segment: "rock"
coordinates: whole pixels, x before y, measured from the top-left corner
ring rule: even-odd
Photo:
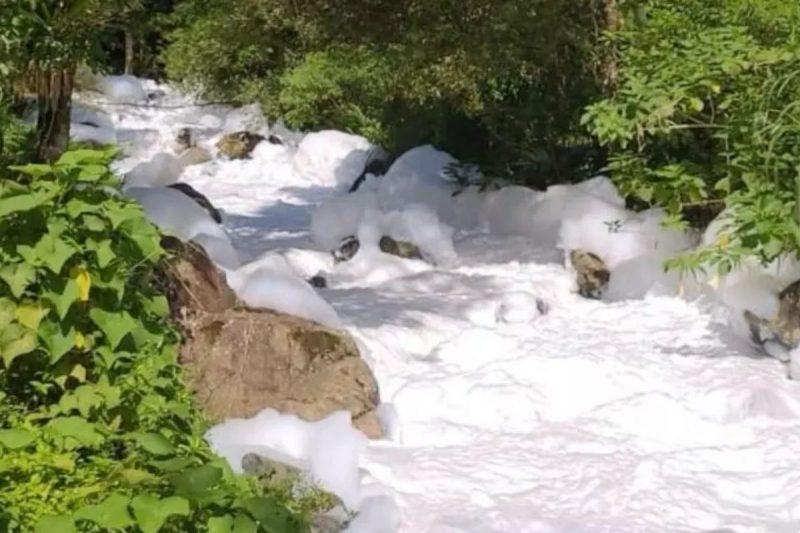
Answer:
[[[576,277],[580,295],[588,298],[599,299],[607,288],[610,278],[610,272],[602,259],[593,253],[582,250],[572,250],[569,255],[571,263],[576,272]]]
[[[168,298],[174,316],[183,316],[188,311],[194,312],[217,313],[233,308],[236,304],[236,296],[227,283],[225,276],[213,263],[200,245],[193,243],[185,243],[174,237],[164,237],[161,242],[162,247],[171,253],[171,257],[160,264],[158,278]]]
[[[200,245],[185,243],[174,237],[164,237],[161,244],[172,255],[160,265],[157,280],[169,301],[172,314],[182,328],[184,340],[180,359],[186,370],[187,381],[212,422],[230,418],[249,418],[268,407],[310,421],[319,421],[335,411],[350,411],[355,427],[371,438],[382,438],[383,432],[376,411],[380,401],[377,384],[369,368],[361,358],[354,340],[346,332],[330,329],[311,321],[271,311],[246,308],[239,303],[221,271],[217,269]]]
[[[206,210],[216,223],[222,223],[221,213],[216,209],[206,197],[188,184],[182,182],[178,182],[168,185],[168,187],[179,191],[185,194]]]
[[[335,264],[341,262],[348,261],[354,257],[360,248],[360,243],[357,237],[353,236],[348,236],[341,241],[339,247],[332,252]]]
[[[231,159],[243,159],[248,158],[256,146],[261,142],[265,140],[264,136],[246,131],[240,131],[234,133],[226,134],[220,139],[216,145],[220,152]]]
[[[285,144],[282,138],[274,134],[271,134],[267,137],[267,141],[272,144],[277,145],[283,145]]]
[[[242,459],[242,468],[245,474],[258,478],[259,482],[266,484],[300,479],[302,472],[300,469],[292,465],[273,459],[253,453],[247,453]]]
[[[309,284],[313,287],[318,288],[327,288],[327,281],[325,277],[321,275],[315,275],[308,280]]]
[[[340,533],[346,530],[353,517],[353,515],[347,511],[343,505],[337,505],[329,510],[314,516],[312,520],[311,529],[311,533]]]
[[[774,339],[790,350],[800,346],[800,279],[787,286],[779,295],[779,308],[777,318],[770,320],[760,317],[748,310],[743,311],[744,317],[749,325],[752,339],[758,344],[763,344]]]
[[[373,147],[368,154],[364,169],[350,187],[349,194],[357,191],[361,185],[366,179],[367,175],[371,174],[375,176],[382,176],[389,170],[390,164],[389,155],[382,149],[378,147]]]
[[[383,436],[375,410],[379,403],[378,387],[370,370],[362,359],[352,338],[344,332],[333,330],[306,320],[265,310],[255,310],[238,307],[220,313],[199,315],[187,325],[189,336],[183,347],[181,360],[187,368],[188,381],[207,415],[213,420],[233,418],[248,418],[267,408],[296,415],[308,421],[317,421],[335,411],[346,410],[350,412],[355,426],[372,439]]]
[[[418,246],[412,243],[404,241],[397,241],[388,236],[383,236],[379,242],[379,247],[382,252],[403,258],[410,259],[424,259]]]
[[[194,146],[183,151],[178,157],[178,161],[185,167],[201,164],[211,161],[212,157],[208,150],[198,146]]]
[[[196,146],[196,140],[191,128],[185,127],[179,130],[176,136],[175,142],[178,149],[178,151],[187,150]]]

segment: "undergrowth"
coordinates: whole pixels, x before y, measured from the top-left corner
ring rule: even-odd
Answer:
[[[120,196],[117,178],[108,170],[113,151],[80,150],[66,153],[55,164],[15,167],[0,182],[0,532],[68,533],[77,531],[260,532],[277,533],[305,531],[314,502],[296,499],[286,488],[265,489],[249,478],[234,475],[225,461],[214,454],[202,437],[207,426],[182,379],[176,353],[180,336],[169,321],[167,299],[153,288],[154,269],[165,256],[157,229],[147,221],[141,208]]]

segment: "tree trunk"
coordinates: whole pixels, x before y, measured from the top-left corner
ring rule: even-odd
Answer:
[[[600,58],[598,69],[598,78],[604,93],[608,98],[616,92],[618,81],[618,65],[615,50],[604,38],[604,33],[619,30],[622,20],[617,0],[593,0],[597,31],[598,47]]]
[[[62,70],[52,71],[35,71],[35,77],[38,105],[37,139],[39,159],[46,162],[54,162],[66,149],[69,141],[71,106],[71,101],[75,72],[74,66]]]
[[[124,30],[125,46],[125,74],[130,75],[134,75],[135,55],[135,38],[132,31],[129,29]]]

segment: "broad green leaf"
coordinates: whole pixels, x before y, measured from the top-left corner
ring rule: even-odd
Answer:
[[[208,520],[207,525],[208,533],[232,533],[233,523],[234,525],[234,519],[229,515],[218,517],[213,517]]]
[[[66,515],[50,515],[42,518],[38,521],[33,532],[38,533],[76,533],[77,529],[75,527],[74,520],[70,517]]]
[[[86,506],[78,510],[74,515],[76,519],[82,519],[90,521],[105,529],[123,529],[131,526],[135,524],[128,510],[128,506],[130,502],[129,498],[120,494],[113,494],[99,504]]]
[[[23,429],[15,429],[4,429],[0,430],[0,444],[7,449],[14,450],[24,448],[31,444],[36,438],[34,434],[27,430]]]
[[[160,242],[161,238],[154,225],[142,216],[124,221],[119,228],[122,231],[136,244],[143,256],[148,258],[155,257],[161,252]]]
[[[186,499],[179,497],[170,497],[163,499],[147,494],[143,494],[133,498],[132,505],[133,513],[143,533],[157,533],[169,517],[177,515],[180,516],[188,516],[190,512],[189,503]]]
[[[213,488],[221,481],[223,472],[220,468],[207,464],[196,467],[189,468],[182,472],[169,476],[169,479],[175,488],[175,493],[193,500],[201,500]]]
[[[115,349],[126,335],[130,333],[138,324],[126,311],[110,312],[97,308],[90,310],[90,317],[105,335],[112,349]]]
[[[38,303],[26,303],[18,306],[16,310],[16,318],[19,323],[31,330],[36,331],[38,330],[41,320],[49,313],[49,309],[42,306]]]
[[[152,460],[147,463],[162,472],[169,473],[176,473],[184,470],[195,464],[195,461],[186,457],[175,457],[175,458],[164,460]]]
[[[123,223],[128,220],[139,218],[142,218],[142,209],[134,204],[115,204],[106,207],[106,216],[111,222],[113,228],[116,229]]]
[[[105,151],[101,150],[87,149],[79,149],[65,152],[55,163],[56,166],[82,166],[88,164],[93,164],[102,163],[108,160],[108,156]]]
[[[160,482],[161,478],[147,471],[136,469],[125,469],[120,473],[129,485],[137,485],[147,483]]]
[[[257,533],[259,527],[257,523],[253,521],[250,517],[242,514],[238,514],[234,520],[233,528],[232,529],[232,533]]]
[[[67,212],[72,218],[76,218],[83,214],[98,212],[102,209],[100,205],[87,202],[78,198],[74,198],[68,201],[66,205]]]
[[[0,199],[0,218],[8,216],[15,213],[28,211],[37,207],[47,199],[40,195],[33,193],[27,193]]]
[[[65,334],[63,331],[63,325],[52,321],[45,321],[40,326],[38,333],[40,339],[48,350],[50,357],[50,363],[54,364],[57,362],[74,347],[77,347],[77,334],[74,328],[70,328]]]
[[[16,304],[12,300],[5,298],[0,298],[0,331],[4,330],[6,327],[14,321],[16,314]]]
[[[292,533],[296,528],[291,515],[286,508],[281,505],[278,501],[268,497],[255,497],[249,499],[244,502],[245,509],[270,533]]]
[[[44,290],[43,297],[52,303],[55,307],[59,318],[63,320],[67,315],[72,305],[80,299],[80,288],[77,282],[70,278],[58,279],[52,290]]]
[[[35,178],[41,177],[49,174],[53,172],[53,168],[49,165],[41,164],[30,164],[22,166],[15,166],[9,167],[13,170],[18,171]]]
[[[61,437],[75,439],[81,444],[87,446],[96,446],[102,443],[104,438],[95,425],[81,417],[75,416],[55,418],[48,425],[49,428]]]
[[[106,222],[99,216],[92,214],[85,214],[82,218],[83,222],[87,229],[91,231],[98,232],[103,232],[107,229]]]
[[[0,331],[0,354],[5,364],[5,368],[9,368],[13,360],[19,356],[33,351],[37,347],[36,338],[36,333],[17,324],[10,324]]]
[[[160,434],[150,432],[152,433],[135,433],[130,435],[140,446],[148,452],[156,456],[167,456],[174,455],[176,451],[174,447],[167,438]]]
[[[0,269],[0,277],[9,287],[13,296],[17,298],[21,297],[25,289],[36,279],[36,270],[31,264],[24,263],[11,264],[3,265]]]
[[[34,246],[21,245],[17,247],[19,253],[30,263],[34,265],[42,265],[46,267],[56,274],[60,274],[63,264],[77,252],[77,248],[71,244],[66,242],[62,237],[52,230],[43,236]]]
[[[111,246],[111,242],[107,240],[98,241],[94,239],[89,239],[86,244],[86,247],[90,250],[95,252],[98,261],[98,265],[101,269],[106,267],[116,256],[116,255]]]

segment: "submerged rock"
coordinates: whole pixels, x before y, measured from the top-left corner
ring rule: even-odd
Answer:
[[[203,194],[199,192],[190,185],[183,182],[178,182],[169,185],[166,187],[178,190],[194,200],[195,202],[206,210],[215,222],[222,223],[222,218],[220,213]]]
[[[226,134],[215,144],[221,153],[231,159],[244,159],[249,157],[257,145],[266,139],[261,135],[245,131],[240,131],[234,133]]]
[[[776,341],[789,349],[797,348],[800,344],[800,279],[786,287],[779,295],[779,308],[777,318],[769,320],[758,316],[748,310],[743,311],[744,317],[750,327],[751,337],[755,343],[762,345],[769,341]]]
[[[338,248],[332,252],[335,264],[351,260],[357,253],[360,248],[360,242],[356,236],[349,236],[342,239]]]
[[[410,242],[404,241],[398,241],[388,236],[383,236],[379,242],[379,247],[382,252],[403,258],[412,259],[418,259],[422,260],[423,256],[418,246]]]
[[[205,163],[213,160],[211,155],[205,148],[194,146],[183,151],[177,158],[184,167],[186,167]]]
[[[311,277],[308,281],[311,286],[317,288],[327,288],[327,281],[325,277],[321,275],[316,275]]]
[[[571,250],[569,256],[570,262],[576,273],[576,279],[578,286],[578,291],[580,295],[587,298],[598,299],[602,296],[608,286],[610,278],[610,272],[602,259],[598,256],[590,252],[582,250]]]

